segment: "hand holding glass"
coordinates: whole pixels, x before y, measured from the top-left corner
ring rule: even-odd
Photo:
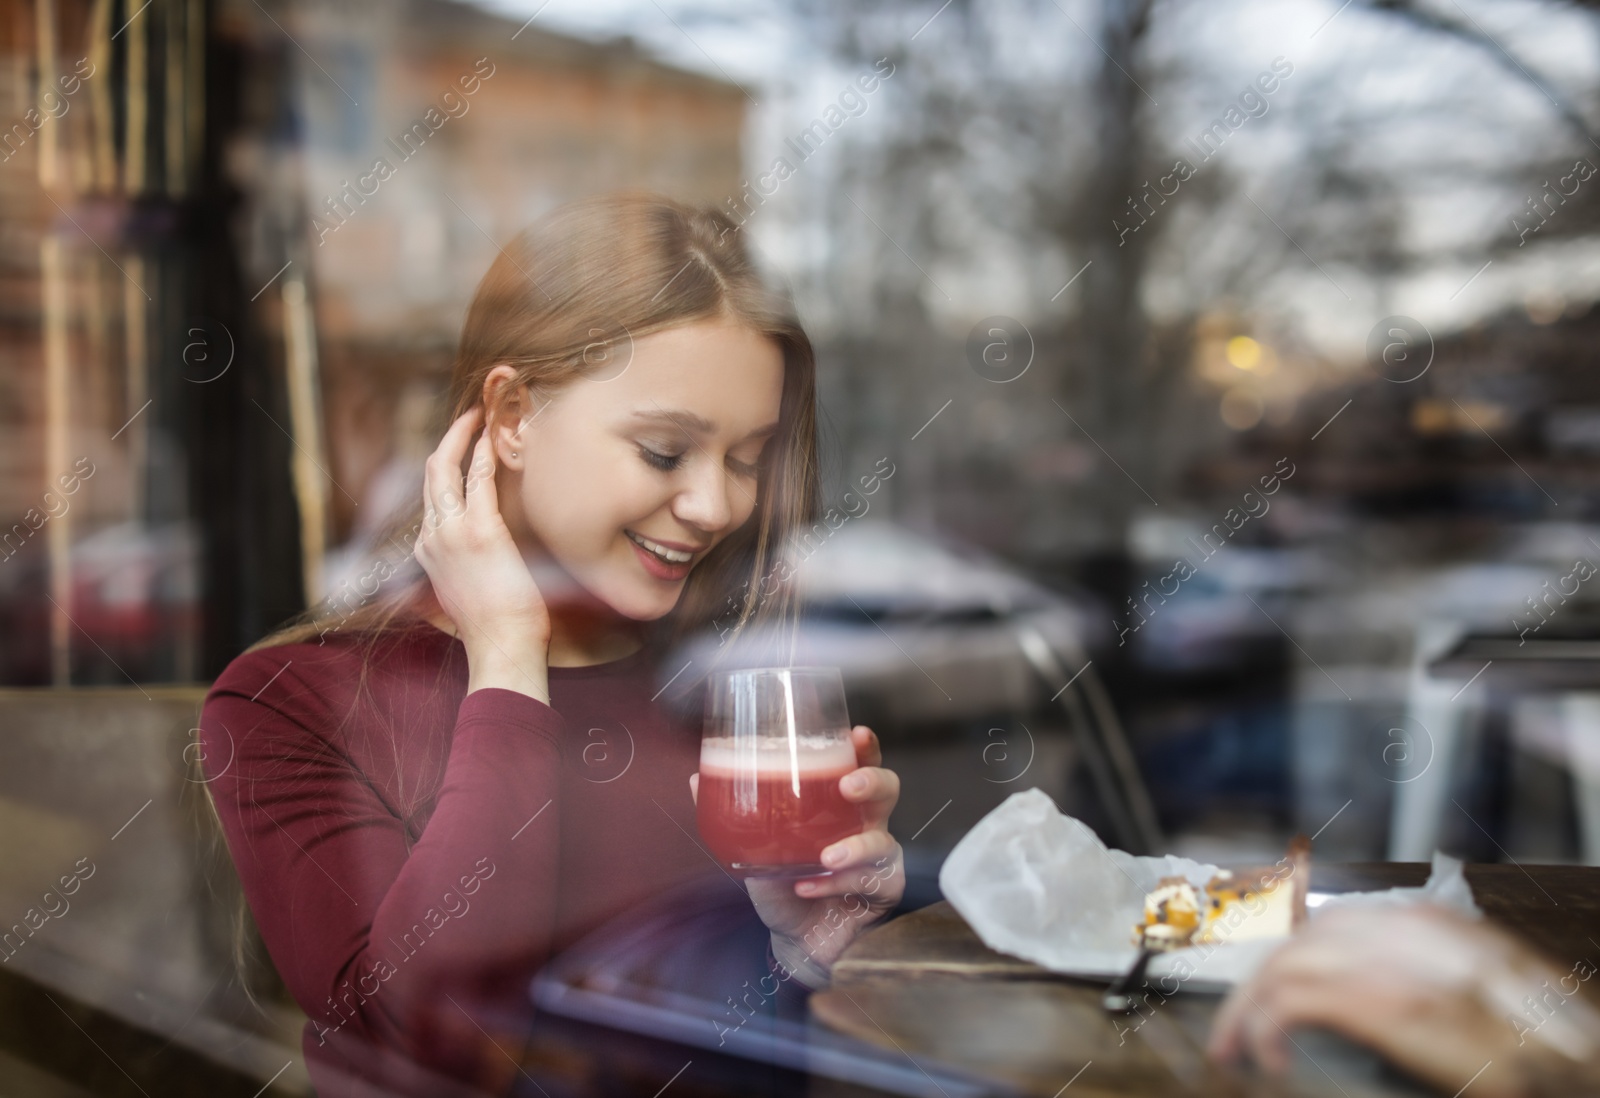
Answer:
[[[858,767],[840,673],[836,667],[749,668],[713,674],[708,686],[696,810],[698,828],[711,852],[728,871],[747,877],[795,877],[832,875],[820,860],[821,850],[835,841],[861,832],[864,823],[860,808],[842,796],[839,780]]]

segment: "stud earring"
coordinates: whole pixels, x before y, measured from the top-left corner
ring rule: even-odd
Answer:
[[[517,451],[513,451],[511,455],[514,459],[520,455]]]

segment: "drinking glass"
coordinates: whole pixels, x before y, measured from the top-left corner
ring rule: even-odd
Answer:
[[[832,875],[819,859],[823,847],[862,830],[861,807],[846,800],[838,788],[840,778],[858,767],[840,672],[834,667],[769,667],[717,672],[709,680],[700,762],[696,817],[698,829],[711,852],[728,871],[747,877],[792,877]]]

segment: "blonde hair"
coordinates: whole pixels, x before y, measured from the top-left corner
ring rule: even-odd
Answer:
[[[728,318],[774,340],[783,351],[784,373],[778,429],[758,484],[756,509],[750,520],[716,546],[691,572],[675,610],[650,628],[664,645],[685,640],[725,618],[719,650],[678,682],[663,703],[684,703],[698,684],[737,649],[731,639],[792,635],[798,619],[797,596],[790,582],[773,583],[797,532],[815,525],[819,503],[814,351],[788,300],[762,280],[729,217],[713,209],[692,207],[652,194],[616,194],[562,205],[518,235],[502,249],[477,287],[466,318],[448,389],[449,423],[482,401],[485,377],[500,363],[516,369],[514,381],[495,390],[495,404],[523,386],[545,400],[563,386],[612,367],[633,338],[700,320]],[[409,550],[424,516],[420,493],[415,505],[390,525],[369,557],[384,582],[357,606],[341,608],[331,599],[308,610],[253,645],[250,650],[307,641],[337,629],[363,638],[361,669],[346,722],[357,712],[378,645],[384,638],[420,625],[430,581]],[[233,929],[234,964],[248,998],[257,1003],[251,984],[260,980],[259,933],[240,891]],[[204,784],[206,808],[220,835],[220,822],[210,784]]]
[[[718,651],[729,652],[742,633],[773,634],[793,627],[798,609],[792,584],[770,582],[794,534],[815,524],[819,507],[814,351],[788,300],[764,281],[742,244],[733,221],[716,209],[691,207],[654,194],[624,193],[596,197],[560,206],[503,246],[478,287],[468,312],[452,372],[448,402],[451,422],[481,402],[485,377],[500,363],[514,367],[515,379],[495,392],[494,403],[526,386],[538,402],[585,375],[593,376],[629,353],[631,339],[698,320],[728,318],[774,340],[783,352],[784,376],[778,430],[762,475],[753,518],[713,549],[691,572],[676,608],[656,627],[657,639],[673,644],[704,630],[721,616],[733,619]],[[253,645],[251,649],[306,641],[335,629],[364,634],[374,641],[387,632],[417,623],[429,580],[408,549],[424,519],[421,499],[385,532],[374,554],[385,580],[374,595],[348,611],[328,599]],[[487,408],[487,422],[499,409]]]

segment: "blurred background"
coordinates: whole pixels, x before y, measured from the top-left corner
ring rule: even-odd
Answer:
[[[295,1007],[280,1001],[275,1023],[197,1036],[249,1013],[226,963],[233,930],[217,882],[229,872],[197,804],[195,716],[206,685],[241,649],[308,604],[347,597],[384,517],[415,494],[467,302],[501,241],[561,201],[616,188],[646,188],[724,209],[793,292],[819,353],[828,503],[853,516],[807,557],[815,653],[846,668],[854,713],[877,727],[906,788],[893,825],[925,902],[949,847],[1005,795],[1037,784],[1114,844],[1222,860],[1274,859],[1298,830],[1329,860],[1424,860],[1438,847],[1477,861],[1600,863],[1600,588],[1600,311],[1600,3],[1540,0],[961,0],[876,3],[709,0],[11,0],[0,7],[0,699],[4,920],[16,920],[82,858],[106,874],[8,956],[0,990],[41,1042],[73,1021],[158,1020],[167,1042],[199,1044],[241,1086],[266,1082],[298,1040]],[[74,1057],[28,1066],[21,1037],[0,1048],[0,1065],[47,1089]],[[304,1079],[293,1056],[276,1089]]]

